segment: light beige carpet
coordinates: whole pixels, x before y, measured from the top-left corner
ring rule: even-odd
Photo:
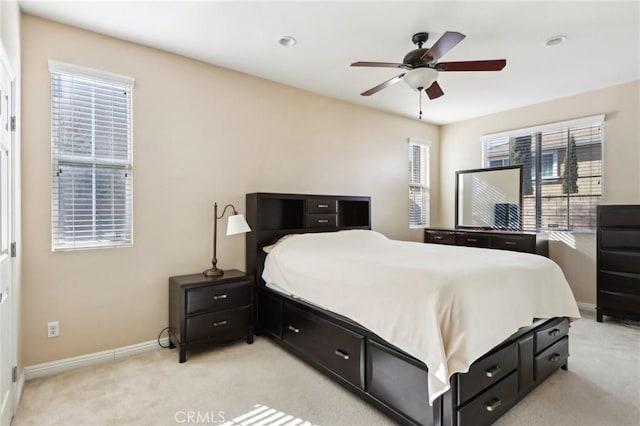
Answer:
[[[391,421],[350,393],[287,353],[265,338],[258,338],[252,346],[239,342],[227,346],[190,354],[186,363],[178,364],[176,350],[163,349],[95,367],[89,367],[27,382],[19,411],[12,424],[16,426],[35,425],[222,425],[261,425],[309,424],[346,426],[391,424]],[[624,326],[610,320],[601,324],[595,322],[591,313],[584,312],[585,319],[573,322],[571,330],[569,370],[556,373],[497,422],[502,426],[591,426],[637,426],[640,416],[640,330]]]

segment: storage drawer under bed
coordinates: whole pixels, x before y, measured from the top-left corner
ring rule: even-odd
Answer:
[[[283,340],[293,347],[346,380],[364,390],[363,356],[365,340],[363,336],[331,323],[313,314],[285,304],[284,309]]]

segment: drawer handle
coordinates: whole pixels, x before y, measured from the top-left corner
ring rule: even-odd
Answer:
[[[214,295],[213,299],[216,300],[227,299],[227,294],[221,294],[217,295]]]
[[[556,353],[553,354],[553,355],[549,357],[549,361],[552,362],[557,362],[560,358],[560,354]]]
[[[507,241],[506,240],[505,245],[514,246],[516,245],[516,242],[511,241]]]
[[[345,360],[349,360],[350,356],[349,354],[344,352],[339,349],[336,349],[334,353],[337,356]]]
[[[495,410],[502,404],[500,399],[496,398],[492,400],[485,405],[487,411],[491,412]]]
[[[318,219],[318,221],[316,222],[321,223],[327,223],[330,221],[327,219]]]
[[[330,206],[327,204],[318,204],[317,207],[320,208],[327,208]]]
[[[559,335],[560,334],[560,330],[556,328],[556,329],[551,330],[548,334],[553,337],[555,337]]]
[[[288,328],[289,330],[294,332],[295,333],[299,333],[300,331],[299,329],[294,327],[291,325],[289,325]]]
[[[435,236],[434,239],[437,240],[442,240],[444,239],[443,236]]]
[[[490,369],[485,370],[486,377],[491,378],[495,377],[502,371],[500,366],[496,365],[493,366],[489,368]]]
[[[477,242],[477,239],[475,238],[467,238],[466,240],[469,242]]]
[[[214,322],[213,325],[214,327],[226,325],[227,324],[227,320],[222,320],[220,321]]]

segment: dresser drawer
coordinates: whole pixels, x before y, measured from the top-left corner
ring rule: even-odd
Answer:
[[[496,383],[509,374],[517,368],[517,345],[514,343],[484,358],[473,363],[466,374],[456,374],[458,405],[462,405],[474,396]]]
[[[206,311],[221,310],[250,305],[251,281],[248,280],[230,284],[218,285],[210,285],[186,290],[186,315]]]
[[[358,387],[364,389],[363,370],[362,359],[364,355],[364,337],[322,319],[313,314],[298,309],[285,304],[284,310],[283,337],[284,341],[322,365]]]
[[[240,309],[235,309],[192,316],[186,318],[186,342],[191,342],[212,337],[221,336],[232,336],[236,335],[240,336],[246,334],[250,323],[250,310],[248,306]]]
[[[494,249],[502,249],[523,252],[535,253],[535,238],[527,235],[491,235],[490,247]]]
[[[609,270],[614,271],[640,274],[640,250],[635,251],[611,250],[605,250],[603,249],[599,251],[599,269]]]
[[[337,199],[324,199],[315,198],[311,199],[305,199],[305,212],[311,214],[316,214],[337,213]]]
[[[640,296],[640,274],[621,273],[601,270],[598,274],[598,290],[602,290],[610,292],[623,293]]]
[[[538,353],[557,341],[568,335],[569,327],[569,322],[567,318],[557,318],[545,324],[539,329],[535,331],[535,353]]]
[[[518,387],[517,386],[517,373],[513,372],[500,382],[491,387],[468,403],[468,404],[457,410],[457,414],[458,426],[479,426],[490,425],[506,412],[513,405],[517,398]]]
[[[424,237],[424,243],[434,243],[441,244],[456,245],[456,236],[455,232],[448,231],[426,230]]]
[[[568,351],[568,337],[565,337],[535,357],[534,368],[536,381],[542,381],[566,363],[569,354]]]
[[[598,227],[636,227],[640,226],[640,205],[628,205],[626,206],[598,206]]]
[[[599,290],[597,294],[597,303],[599,308],[608,309],[636,314],[640,314],[640,296],[626,293],[612,292],[604,290]]]
[[[477,247],[486,248],[490,248],[490,236],[485,234],[458,233],[456,236],[456,243],[459,245]]]
[[[640,249],[640,228],[632,229],[626,228],[628,229],[600,229],[600,247],[605,248]]]
[[[333,227],[337,226],[337,214],[305,214],[305,226],[308,228],[316,228]]]

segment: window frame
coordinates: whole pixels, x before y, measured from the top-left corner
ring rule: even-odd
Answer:
[[[64,251],[124,247],[131,247],[133,243],[133,143],[133,91],[136,81],[131,77],[121,75],[53,60],[49,60],[50,84],[51,142],[51,227],[51,251]],[[104,84],[127,90],[126,143],[127,159],[118,159],[111,156],[101,156],[96,154],[96,134],[93,128],[91,138],[91,154],[76,156],[60,152],[60,143],[54,140],[57,136],[54,132],[54,115],[55,111],[53,86],[54,74],[85,80],[92,84]],[[91,189],[92,207],[91,218],[94,233],[98,216],[95,205],[97,186],[96,182],[100,170],[104,171],[110,168],[121,169],[125,172],[124,192],[125,220],[128,237],[122,240],[114,238],[96,238],[85,241],[75,238],[69,238],[67,242],[61,237],[58,223],[61,211],[59,190],[62,183],[58,178],[61,167],[66,166],[74,167],[91,166]],[[91,114],[91,121],[96,121],[96,111],[92,105]]]
[[[430,227],[431,217],[431,202],[430,179],[431,157],[431,148],[432,144],[430,141],[413,138],[408,138],[407,143],[407,154],[410,155],[411,147],[417,145],[426,149],[426,157],[422,163],[426,166],[422,178],[424,183],[413,183],[411,171],[412,171],[411,163],[409,163],[408,172],[408,179],[409,201],[408,205],[409,209],[408,214],[408,221],[409,229],[424,229]],[[415,224],[411,222],[411,204],[413,200],[410,195],[413,188],[420,188],[423,192],[423,196],[426,200],[427,208],[425,213],[423,206],[421,209],[421,215],[425,222],[421,224]]]

